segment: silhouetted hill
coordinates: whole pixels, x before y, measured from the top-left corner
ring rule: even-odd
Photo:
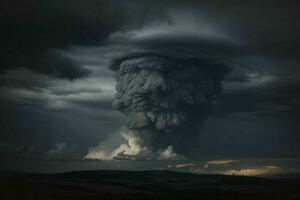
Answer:
[[[265,176],[265,178],[280,179],[296,180],[300,180],[300,173],[291,173],[287,174],[280,174]]]
[[[300,199],[299,186],[299,181],[284,179],[273,179],[242,176],[237,176],[198,174],[169,171],[122,171],[103,170],[99,171],[77,171],[55,174],[36,174],[23,172],[9,171],[0,171],[0,183],[2,199],[73,199],[171,199],[270,199]]]
[[[97,171],[77,171],[55,174],[34,174],[22,172],[9,172],[10,176],[14,174],[18,176],[29,177],[33,179],[45,179],[55,181],[67,181],[84,183],[105,184],[128,186],[132,188],[155,191],[177,191],[199,189],[199,187],[218,186],[224,185],[257,184],[268,182],[268,180],[263,178],[243,176],[232,176],[216,174],[202,174],[186,173],[171,171],[128,171],[106,170],[101,170]]]

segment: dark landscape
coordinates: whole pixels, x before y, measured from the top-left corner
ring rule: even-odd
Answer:
[[[287,200],[292,199],[300,199],[300,194],[299,190],[300,182],[299,175],[292,175],[292,179],[287,175],[265,178],[242,176],[216,175],[185,173],[170,171],[118,171],[103,170],[99,171],[78,171],[55,174],[39,174],[11,171],[2,171],[0,181],[1,192],[0,196],[1,200],[14,199],[89,199],[186,199],[283,199]]]

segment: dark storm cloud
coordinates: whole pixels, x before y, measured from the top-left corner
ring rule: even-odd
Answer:
[[[287,59],[283,60],[279,58],[274,58],[259,56],[248,56],[234,59],[231,63],[232,72],[224,83],[225,88],[224,93],[225,93],[222,97],[223,108],[225,112],[250,112],[272,110],[282,109],[294,111],[299,111],[299,106],[295,103],[299,97],[298,91],[300,87],[300,83],[298,78],[300,71],[299,63],[293,59]]]
[[[114,112],[111,108],[111,101],[114,94],[113,83],[108,82],[109,85],[102,84],[98,84],[99,79],[84,79],[80,81],[73,82],[58,80],[48,80],[44,77],[48,82],[46,86],[28,87],[0,87],[1,92],[0,96],[3,104],[12,103],[16,106],[26,107],[35,110],[39,110],[43,112],[54,112],[52,111],[76,114],[94,118],[101,116],[108,119],[111,117],[114,118]]]
[[[91,0],[74,2],[69,0],[41,1],[32,0],[24,2],[12,1],[5,0],[1,2],[0,11],[0,23],[1,25],[0,38],[1,47],[0,52],[0,70],[2,73],[8,70],[16,68],[27,68],[42,73],[58,77],[71,79],[84,77],[88,75],[88,71],[76,65],[76,63],[58,54],[54,54],[48,50],[60,48],[67,48],[74,45],[97,45],[102,44],[111,33],[118,30],[140,26],[150,18],[149,14],[149,10],[155,10],[155,7],[147,8],[145,4],[139,3],[137,0],[136,4],[128,4],[124,1],[113,1]],[[151,21],[160,17],[161,13],[155,15],[151,15]]]
[[[297,2],[293,1],[286,2],[282,1],[266,1],[262,2],[258,1],[245,2],[233,1],[228,2],[210,1],[104,1],[91,0],[74,2],[69,0],[58,1],[37,1],[33,0],[22,2],[8,1],[2,1],[1,12],[1,59],[1,65],[2,71],[16,67],[27,67],[40,72],[70,79],[87,75],[86,70],[77,67],[71,62],[63,57],[55,58],[47,54],[50,48],[65,48],[76,45],[93,46],[103,44],[108,37],[140,28],[145,29],[140,33],[132,32],[140,37],[136,40],[150,49],[161,45],[183,47],[188,51],[191,47],[206,49],[223,48],[223,52],[228,52],[231,47],[230,40],[245,45],[244,49],[238,48],[238,52],[244,51],[253,53],[286,56],[297,55],[299,42],[297,35],[299,35],[296,10]],[[165,35],[160,33],[168,30],[174,34]],[[50,64],[43,67],[45,62],[52,62],[53,67],[49,69]],[[166,28],[157,25],[162,23],[170,25]],[[149,35],[149,31],[153,33],[150,37],[143,37]],[[23,60],[21,66],[17,60]],[[153,26],[146,28],[149,24]],[[223,45],[224,41],[227,45]]]
[[[8,39],[16,39],[19,41],[6,40],[6,44],[9,50],[15,48],[36,51],[51,48],[56,48],[75,45],[91,45],[93,46],[101,44],[113,32],[117,30],[132,28],[137,27],[148,21],[158,19],[162,16],[162,12],[155,13],[155,6],[145,2],[139,1],[131,2],[114,0],[110,1],[98,0],[93,0],[79,1],[75,2],[70,0],[50,0],[42,1],[30,0],[22,3],[13,1],[3,1],[2,5],[2,17],[1,22],[6,29],[2,34]],[[18,43],[24,46],[16,47]]]
[[[253,53],[260,52],[260,53],[265,52],[273,53],[276,55],[297,56],[297,51],[299,54],[299,23],[297,22],[299,17],[299,12],[297,11],[299,7],[299,2],[294,0],[288,1],[279,0],[271,1],[242,1],[235,0],[223,2],[215,0],[211,1],[176,1],[174,6],[179,12],[183,10],[190,15],[197,13],[212,24],[216,24],[223,29],[229,34],[234,37],[240,38],[245,44],[253,48]]]
[[[144,27],[134,30],[116,32],[110,36],[112,42],[129,46],[130,45],[139,52],[152,52],[170,55],[178,57],[185,56],[210,56],[216,60],[225,62],[231,67],[232,71],[227,77],[225,85],[231,90],[231,86],[243,88],[252,87],[261,88],[270,86],[271,92],[278,87],[297,87],[299,83],[297,78],[300,74],[300,61],[298,57],[300,44],[298,36],[300,28],[297,19],[297,10],[295,9],[298,5],[297,1],[289,1],[288,3],[284,1],[251,1],[246,2],[234,1],[227,2],[211,1],[163,1],[160,3],[167,7],[166,12],[170,20],[165,22]],[[233,83],[238,81],[240,84]]]
[[[140,33],[134,32],[130,32],[134,36],[138,36],[138,41],[151,46],[162,45],[186,47],[186,49],[197,46],[210,49],[212,45],[218,46],[235,41],[234,42],[243,46],[237,53],[250,53],[256,55],[265,55],[285,58],[290,57],[296,58],[299,53],[299,48],[300,41],[298,36],[300,30],[298,20],[300,13],[296,11],[299,6],[299,1],[285,1],[281,0],[269,1],[239,1],[235,0],[223,2],[214,0],[212,1],[160,1],[159,5],[163,5],[165,9],[161,12],[165,12],[169,19],[163,23],[167,26],[162,27],[161,25],[144,27]],[[228,52],[230,44],[223,49]],[[170,34],[164,34],[169,30]],[[158,4],[152,3],[154,6]],[[151,37],[145,38],[150,35]]]
[[[86,69],[82,68],[75,63],[70,59],[64,57],[56,53],[46,52],[48,53],[22,54],[2,54],[1,61],[1,70],[5,71],[9,69],[22,68],[29,69],[46,75],[53,76],[60,78],[69,78],[67,79],[81,78],[87,76],[90,72]]]

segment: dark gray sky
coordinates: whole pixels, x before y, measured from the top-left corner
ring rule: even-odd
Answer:
[[[92,148],[99,144],[111,146],[118,144],[121,139],[117,136],[124,124],[124,116],[111,108],[115,83],[114,77],[108,66],[114,59],[131,52],[142,51],[158,52],[162,50],[171,54],[194,55],[206,53],[215,54],[229,65],[232,70],[223,83],[224,89],[218,103],[218,108],[201,127],[199,132],[200,146],[194,149],[199,159],[221,159],[300,158],[300,115],[300,78],[300,47],[299,2],[295,0],[251,1],[187,1],[167,0],[153,1],[129,0],[120,1],[84,0],[80,1],[64,0],[29,0],[22,2],[15,0],[2,0],[0,4],[0,125],[0,156],[5,157],[47,158],[62,159],[67,158],[80,159]]]

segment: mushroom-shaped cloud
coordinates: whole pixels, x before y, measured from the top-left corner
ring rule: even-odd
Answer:
[[[198,127],[206,118],[210,104],[222,90],[221,82],[225,75],[229,72],[229,68],[224,64],[208,57],[191,57],[183,58],[151,53],[143,53],[128,56],[115,60],[111,66],[111,69],[116,72],[116,77],[117,83],[116,88],[117,92],[112,106],[124,113],[127,117],[127,128],[138,137],[142,138],[143,144],[149,149],[156,150],[172,145],[177,152],[187,155],[192,147],[197,144]]]

